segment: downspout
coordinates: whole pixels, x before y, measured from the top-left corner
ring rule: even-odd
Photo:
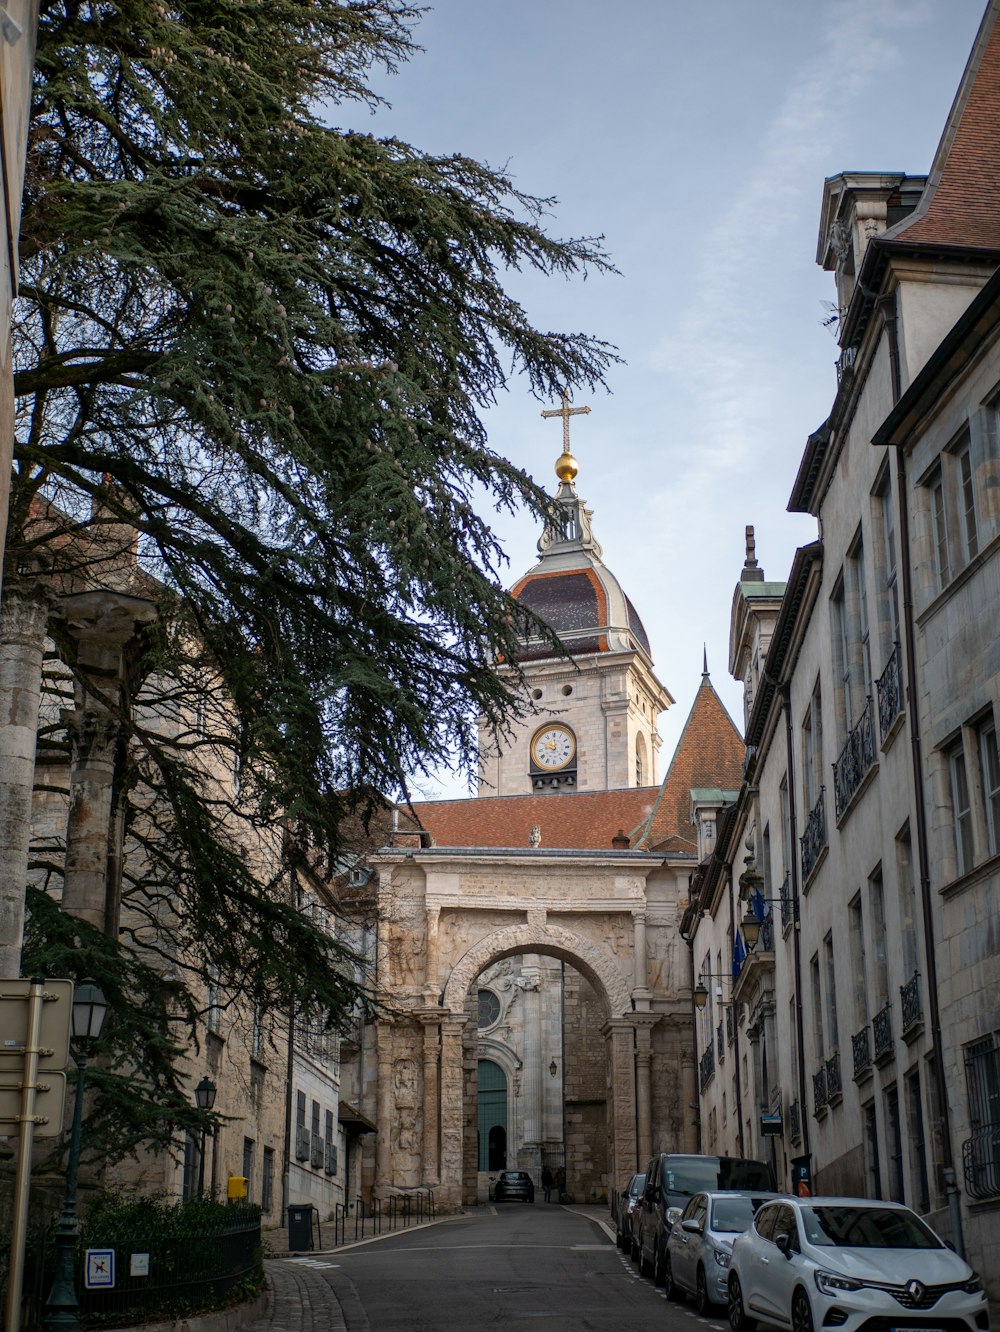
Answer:
[[[793,949],[796,997],[796,1020],[798,1055],[798,1076],[801,1130],[802,1134],[802,1153],[808,1164],[810,1156],[809,1120],[804,1061],[804,1028],[800,937],[799,862],[797,852],[797,833],[794,756],[789,684],[781,686],[782,704],[786,720],[786,757],[789,816],[789,834],[791,850],[791,863],[790,867],[793,909]],[[810,1183],[813,1174],[810,1167]]]
[[[702,1150],[701,1099],[698,1045],[698,1011],[694,996],[695,981],[694,939],[693,934],[686,940],[688,947],[689,975],[689,991],[690,995],[694,1093],[697,1099],[695,1106],[697,1116],[695,1121],[696,1133],[696,1151],[699,1155]],[[691,898],[692,888],[691,881],[693,876],[689,874],[689,902]]]
[[[905,461],[902,449],[897,446],[895,450],[897,465],[897,484],[903,589],[903,629],[906,663],[906,689],[908,698],[917,846],[931,1038],[937,1099],[941,1122],[942,1170],[952,1227],[952,1241],[958,1255],[965,1257],[960,1202],[953,1159],[947,1082],[942,1055],[942,1041],[927,828],[915,658],[915,635],[913,613],[909,522],[905,493]]]
[[[903,587],[903,630],[906,664],[906,686],[909,708],[914,806],[930,1022],[937,1102],[941,1118],[942,1170],[952,1227],[952,1240],[959,1255],[965,1257],[960,1201],[952,1150],[947,1081],[943,1064],[941,1027],[928,842],[917,684],[910,533],[906,488],[905,454],[898,445],[894,449],[896,460],[896,495],[899,514],[900,558]],[[896,296],[894,291],[880,302],[888,343],[893,404],[898,403],[902,392],[901,381]]]
[[[740,1157],[746,1157],[741,1088],[741,1052],[738,1023],[732,999],[730,999],[730,1010],[733,1024],[734,1044],[736,1099],[736,1107],[738,1118],[738,1140]],[[727,864],[726,868],[729,894],[730,925],[733,932],[733,938],[735,943],[736,931],[732,866]],[[730,970],[732,970],[732,959],[730,959]],[[730,982],[730,993],[732,993],[732,982]]]

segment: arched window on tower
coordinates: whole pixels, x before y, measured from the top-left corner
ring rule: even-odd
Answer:
[[[640,735],[636,738],[635,761],[635,768],[636,786],[640,787],[649,783],[645,740],[644,736]]]

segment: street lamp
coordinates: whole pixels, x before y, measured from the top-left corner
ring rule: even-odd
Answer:
[[[215,1102],[217,1089],[215,1085],[206,1074],[195,1088],[195,1099],[198,1110],[207,1112],[212,1110]],[[206,1128],[203,1124],[201,1135],[199,1170],[199,1196],[204,1195],[205,1154]]]
[[[75,987],[71,1023],[72,1043],[71,1052],[78,1071],[63,1207],[55,1239],[55,1275],[46,1306],[44,1325],[46,1332],[54,1332],[59,1329],[77,1332],[79,1305],[75,1288],[75,1268],[77,1227],[75,1211],[82,1117],[85,1083],[90,1044],[100,1037],[109,1005],[93,979],[88,978]]]

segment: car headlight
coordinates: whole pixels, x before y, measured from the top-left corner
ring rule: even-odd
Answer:
[[[832,1272],[817,1270],[814,1275],[818,1290],[823,1294],[833,1296],[846,1292],[858,1291],[863,1288],[863,1283],[858,1280]]]
[[[714,1249],[714,1256],[716,1264],[725,1269],[730,1266],[731,1255],[728,1250],[718,1249]]]
[[[983,1291],[983,1284],[981,1279],[978,1274],[974,1273],[972,1277],[965,1283],[962,1289],[966,1293],[974,1294]]]

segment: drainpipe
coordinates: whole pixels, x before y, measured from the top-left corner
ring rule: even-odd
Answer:
[[[738,1140],[740,1157],[746,1157],[741,1088],[741,1051],[739,1029],[732,998],[730,1004],[734,1035],[734,1054],[736,1069],[736,1109],[738,1117]],[[736,930],[732,865],[726,865],[727,874],[730,918],[730,924],[735,942]],[[730,958],[730,971],[732,968],[732,959]],[[732,994],[732,981],[729,989]]]
[[[796,1019],[798,1054],[798,1075],[802,1145],[802,1154],[809,1163],[810,1156],[809,1121],[804,1062],[804,1028],[800,937],[799,862],[797,852],[797,833],[794,756],[790,699],[790,685],[781,686],[782,703],[786,721],[786,758],[789,813],[789,831],[791,850],[791,864],[790,868],[793,906],[793,949],[796,995]],[[812,1173],[810,1164],[810,1182]]]
[[[952,1150],[947,1081],[943,1064],[937,969],[933,929],[933,904],[930,879],[930,864],[923,776],[922,745],[918,705],[909,518],[906,491],[905,457],[901,447],[896,446],[896,495],[899,514],[900,558],[903,586],[902,614],[914,792],[914,805],[930,1023],[937,1100],[941,1119],[943,1156],[942,1170],[956,1251],[964,1258],[964,1243],[959,1194]],[[880,305],[888,346],[893,404],[898,402],[902,394],[896,296],[894,291],[882,299]]]
[[[696,1133],[696,1151],[699,1155],[702,1150],[701,1099],[698,1046],[698,1010],[694,999],[695,979],[694,940],[693,935],[686,940],[688,947],[689,977],[693,1063],[694,1089],[697,1101],[692,1107],[698,1113],[695,1121]],[[689,874],[689,902],[691,898],[692,888],[691,881],[693,876]]]
[[[902,613],[906,668],[906,689],[908,698],[917,846],[930,1023],[937,1100],[941,1121],[942,1173],[951,1221],[953,1244],[958,1255],[965,1257],[960,1200],[952,1149],[947,1080],[942,1055],[942,1041],[927,828],[923,775],[922,740],[920,731],[913,609],[909,520],[905,489],[905,457],[898,445],[895,449],[897,465],[897,486],[903,590]]]

